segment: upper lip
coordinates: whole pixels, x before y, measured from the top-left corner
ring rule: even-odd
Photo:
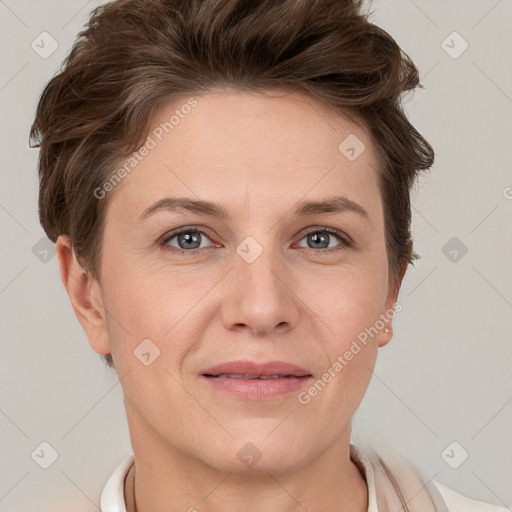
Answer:
[[[308,371],[296,365],[280,361],[272,361],[259,363],[248,360],[226,362],[202,371],[202,375],[238,374],[253,376],[260,376],[281,375],[301,377],[311,375]]]

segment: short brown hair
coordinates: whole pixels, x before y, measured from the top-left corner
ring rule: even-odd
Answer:
[[[94,194],[124,159],[139,147],[147,136],[152,115],[162,103],[185,95],[205,93],[218,86],[261,92],[276,88],[300,92],[342,114],[358,120],[367,129],[379,161],[379,182],[384,208],[386,246],[390,276],[394,278],[419,256],[412,249],[410,191],[419,171],[431,167],[434,160],[434,149],[406,118],[401,105],[401,93],[421,86],[417,68],[389,34],[368,20],[369,13],[362,13],[363,0],[117,0],[96,8],[75,42],[60,71],[49,81],[41,95],[30,134],[31,146],[39,148],[39,217],[47,236],[55,242],[60,234],[69,235],[76,256],[85,270],[99,280],[103,229],[109,196],[99,201]],[[110,354],[102,357],[112,368],[113,362]]]

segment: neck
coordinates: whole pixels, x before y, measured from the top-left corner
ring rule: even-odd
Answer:
[[[268,509],[278,512],[302,512],[306,510],[330,510],[338,512],[368,512],[368,491],[365,479],[350,457],[350,426],[348,426],[329,449],[303,466],[294,467],[288,471],[266,471],[259,474],[250,474],[246,472],[222,471],[169,445],[157,433],[146,430],[143,436],[140,428],[147,425],[136,424],[129,421],[135,462],[126,478],[124,492],[127,512],[195,512],[199,510],[207,512],[236,512],[243,508],[245,512],[257,512]]]

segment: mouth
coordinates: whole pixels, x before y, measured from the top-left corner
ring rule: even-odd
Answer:
[[[292,378],[306,378],[312,376],[308,374],[300,376],[290,375],[282,375],[278,374],[270,375],[258,375],[236,374],[221,374],[217,375],[207,374],[202,374],[206,377],[219,378],[243,379],[247,380],[252,379],[258,379],[267,380],[271,379]]]
[[[227,362],[206,369],[201,372],[202,376],[212,377],[222,377],[242,379],[248,379],[259,378],[263,379],[272,378],[304,377],[312,375],[307,370],[296,365],[282,361],[277,361],[259,362],[247,360],[240,360]]]
[[[303,388],[313,377],[308,371],[298,366],[289,363],[278,361],[259,363],[251,361],[234,361],[215,366],[204,371],[200,375],[212,388],[244,399],[266,399],[279,398]]]

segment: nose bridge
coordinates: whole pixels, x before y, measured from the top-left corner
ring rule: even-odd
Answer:
[[[296,321],[297,313],[294,297],[286,278],[286,265],[280,256],[279,251],[272,246],[272,234],[266,233],[265,245],[248,236],[236,249],[237,254],[234,260],[234,267],[230,275],[230,285],[226,293],[223,314],[225,324],[227,328],[243,325],[260,334],[268,333],[276,327],[285,323],[289,327]]]
[[[271,298],[277,296],[283,286],[282,277],[278,274],[283,273],[283,265],[278,260],[278,256],[274,248],[268,247],[259,254],[253,254],[255,260],[249,259],[245,259],[244,255],[240,256],[235,266],[235,270],[245,284],[251,288],[251,295],[256,297],[260,294],[267,298],[267,302],[270,302]],[[244,246],[242,245],[237,252],[243,252],[247,247],[248,243]],[[249,246],[249,251],[253,253],[254,249]]]

